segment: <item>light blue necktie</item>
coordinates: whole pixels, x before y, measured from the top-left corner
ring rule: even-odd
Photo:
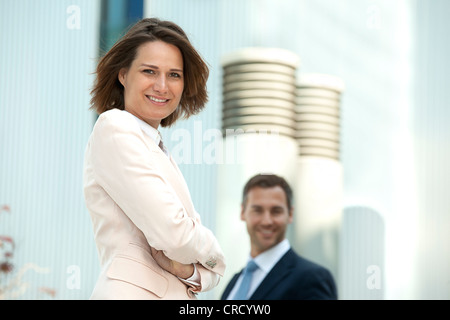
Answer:
[[[252,278],[253,273],[258,267],[258,265],[252,260],[250,260],[244,270],[244,273],[242,281],[234,298],[236,300],[246,300]]]

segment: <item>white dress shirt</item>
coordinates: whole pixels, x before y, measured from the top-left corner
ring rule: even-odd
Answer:
[[[127,112],[135,118],[138,123],[140,127],[151,139],[155,141],[156,145],[158,145],[159,146],[162,139],[160,132],[144,121],[132,114],[127,111],[125,112]],[[169,153],[166,147],[165,148],[164,144],[162,149],[167,156],[169,156]]]
[[[253,273],[252,279],[248,293],[247,298],[248,299],[258,287],[267,275],[278,262],[290,248],[290,244],[288,240],[289,239],[285,239],[273,247],[265,251],[254,258],[253,257],[254,262],[259,266]],[[235,285],[226,299],[231,301],[234,297],[242,281],[243,273],[241,273]],[[250,255],[247,262],[253,258]]]
[[[135,118],[143,132],[149,136],[152,140],[154,140],[157,145],[159,145],[162,140],[162,138],[160,132],[156,129],[144,121],[132,114],[125,110],[127,112]],[[200,275],[197,270],[195,264],[193,264],[194,268],[194,272],[192,276],[186,279],[185,279],[178,277],[181,280],[187,284],[190,285],[197,287],[200,286]],[[165,154],[169,157],[170,157],[170,155],[166,147],[162,143],[162,149]]]

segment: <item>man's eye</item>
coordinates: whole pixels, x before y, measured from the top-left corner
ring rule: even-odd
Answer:
[[[283,210],[279,209],[275,209],[277,210],[273,210],[272,213],[276,215],[284,213],[283,212]]]

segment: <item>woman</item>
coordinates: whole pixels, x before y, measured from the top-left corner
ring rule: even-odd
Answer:
[[[223,253],[212,232],[202,225],[199,215],[195,210],[185,181],[176,164],[162,144],[158,128],[170,126],[181,117],[186,118],[201,111],[207,101],[206,83],[209,70],[180,27],[173,23],[152,18],[139,21],[119,40],[99,62],[91,100],[92,107],[100,115],[88,142],[85,155],[84,184],[85,200],[92,219],[94,233],[102,269],[91,299],[195,299],[195,293],[208,290],[216,286],[225,269]]]

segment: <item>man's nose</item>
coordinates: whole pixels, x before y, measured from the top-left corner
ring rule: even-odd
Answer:
[[[261,222],[264,225],[271,225],[273,221],[272,218],[270,211],[265,211],[263,214]]]

